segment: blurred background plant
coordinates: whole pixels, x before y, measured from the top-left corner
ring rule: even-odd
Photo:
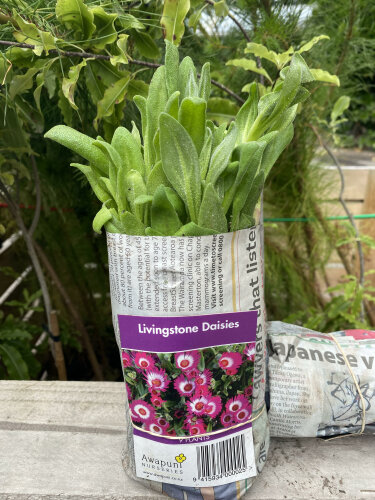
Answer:
[[[374,95],[375,37],[375,4],[361,0],[344,0],[340,2],[277,0],[204,1],[200,0],[105,1],[95,0],[4,0],[0,8],[0,150],[1,238],[8,246],[11,235],[23,233],[0,257],[3,268],[11,265],[16,275],[3,274],[1,293],[9,288],[30,262],[34,269],[3,304],[0,331],[0,377],[18,378],[62,377],[56,366],[56,342],[46,340],[52,336],[61,340],[68,379],[118,379],[122,377],[111,322],[105,236],[95,236],[90,223],[99,206],[80,172],[68,167],[77,158],[57,144],[42,139],[45,131],[62,122],[92,136],[101,135],[108,140],[119,123],[129,127],[133,119],[138,125],[139,116],[131,98],[136,94],[146,95],[154,66],[162,61],[164,36],[180,45],[180,56],[191,55],[198,66],[209,60],[216,91],[209,104],[210,117],[221,124],[232,120],[252,81],[257,81],[263,94],[272,86],[293,50],[302,50],[310,67],[315,68],[317,81],[310,98],[298,114],[294,139],[270,175],[264,195],[265,219],[314,218],[314,222],[267,222],[265,231],[266,251],[266,298],[269,319],[286,319],[325,331],[357,327],[374,327],[371,277],[360,272],[356,237],[350,224],[325,220],[332,181],[318,161],[325,146],[373,148],[375,140]],[[326,264],[334,252],[338,254],[348,275],[333,289],[326,275]],[[51,311],[57,310],[59,333],[51,319]],[[362,238],[362,247],[372,249],[372,242]],[[43,331],[48,335],[34,348]],[[27,307],[33,314],[23,322]],[[317,35],[326,35],[308,45]],[[25,298],[22,288],[29,290]]]

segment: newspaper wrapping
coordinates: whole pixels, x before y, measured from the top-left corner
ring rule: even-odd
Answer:
[[[268,377],[270,401],[269,417],[271,436],[290,437],[320,437],[361,432],[363,419],[365,419],[364,433],[375,433],[375,332],[362,330],[347,330],[326,334],[280,322],[269,322],[267,326],[269,355],[268,364]],[[353,377],[357,380],[360,395]]]
[[[176,498],[196,499],[204,497],[208,490],[213,500],[238,498],[246,492],[265,464],[269,442],[269,430],[264,400],[265,388],[265,316],[263,291],[262,244],[260,225],[233,233],[196,237],[146,237],[107,233],[107,239],[113,324],[123,366],[127,401],[125,412],[128,434],[122,457],[124,469],[129,475],[155,490]]]

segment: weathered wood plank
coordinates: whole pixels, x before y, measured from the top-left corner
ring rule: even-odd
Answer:
[[[120,460],[122,446],[125,438],[123,409],[124,401],[123,383],[41,382],[2,382],[0,386],[0,499],[15,500],[58,500],[108,499],[115,500],[146,499],[161,500],[162,496],[145,488],[125,475]],[[360,438],[353,437],[325,442],[313,439],[274,439],[265,469],[246,498],[263,500],[300,499],[375,499],[375,437],[364,436]]]

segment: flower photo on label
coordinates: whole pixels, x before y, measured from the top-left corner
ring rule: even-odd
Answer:
[[[222,346],[172,353],[153,353],[122,349],[122,356],[127,392],[133,424],[145,431],[164,436],[196,436],[225,429],[250,421],[252,412],[252,395],[255,343]]]

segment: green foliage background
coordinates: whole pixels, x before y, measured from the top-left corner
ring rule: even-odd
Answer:
[[[321,221],[314,224],[287,223],[268,224],[266,228],[266,293],[269,319],[293,318],[307,324],[311,317],[320,317],[319,328],[332,330],[359,325],[358,310],[352,308],[352,279],[341,295],[340,308],[326,309],[334,302],[327,300],[319,284],[324,278],[324,266],[346,227],[324,224],[320,208],[327,184],[321,169],[313,161],[318,141],[311,125],[327,138],[331,132],[329,125],[331,109],[339,96],[349,95],[351,104],[337,130],[341,144],[372,147],[375,139],[374,107],[375,27],[375,6],[363,0],[301,2],[268,0],[219,1],[213,7],[209,2],[180,0],[172,13],[170,2],[154,0],[133,2],[88,0],[84,3],[65,0],[4,0],[0,9],[0,40],[36,45],[34,50],[3,46],[0,56],[0,177],[21,204],[35,205],[35,183],[31,172],[30,153],[35,156],[41,181],[43,210],[35,235],[77,307],[89,333],[106,378],[114,380],[121,377],[117,349],[113,338],[108,290],[105,238],[94,235],[90,223],[99,206],[81,173],[70,168],[68,163],[80,160],[58,145],[42,139],[43,133],[58,123],[68,124],[91,136],[100,135],[109,140],[115,128],[121,124],[130,128],[132,119],[139,126],[139,115],[131,99],[136,94],[146,95],[153,69],[130,60],[160,64],[163,51],[163,34],[176,40],[181,37],[180,56],[191,55],[198,67],[210,61],[212,77],[245,99],[244,86],[262,78],[258,73],[227,65],[226,61],[251,56],[243,53],[248,41],[228,13],[240,23],[250,40],[277,52],[283,52],[291,46],[298,48],[314,36],[324,34],[330,36],[305,55],[309,66],[323,69],[339,76],[342,85],[321,84],[297,118],[295,137],[270,175],[264,196],[266,217],[290,217],[315,216]],[[79,335],[56,288],[50,283],[54,307],[59,313],[69,379],[91,379],[93,374]],[[216,87],[210,111],[217,121],[230,120],[238,108],[238,102]],[[39,377],[46,366],[50,377],[54,378],[54,367],[45,350],[37,355],[42,367],[27,361],[28,355],[23,355],[27,369],[19,378]],[[43,321],[43,313],[36,311],[22,346],[29,353]],[[9,314],[15,314],[11,305],[6,305],[0,329],[0,346],[9,345]],[[20,240],[13,254],[12,265],[16,271],[22,271],[28,258]],[[5,208],[0,208],[4,239],[18,229]],[[82,58],[62,55],[59,51],[88,52],[112,59]],[[262,67],[275,79],[278,71],[270,61],[262,59]],[[14,378],[18,375],[2,363],[0,376]],[[37,281],[30,277],[28,284],[31,293],[38,290]],[[78,18],[71,15],[73,4],[82,6]],[[30,224],[33,210],[23,210],[24,220]],[[175,32],[168,21],[176,15]],[[352,311],[343,318],[342,310]],[[13,345],[20,354],[21,347]]]

